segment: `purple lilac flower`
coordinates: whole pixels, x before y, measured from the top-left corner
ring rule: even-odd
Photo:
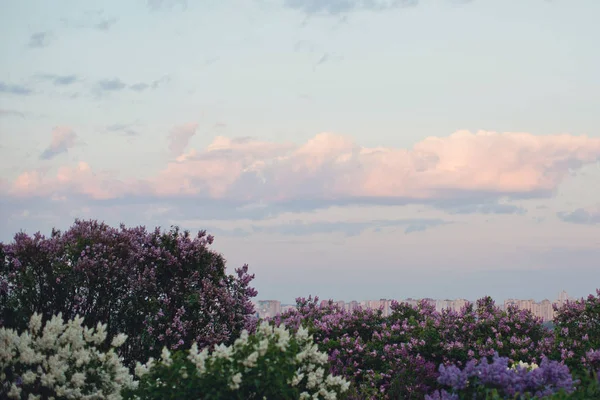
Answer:
[[[440,375],[437,382],[448,388],[432,395],[428,399],[444,398],[443,395],[457,394],[466,389],[489,388],[496,388],[502,395],[512,398],[517,395],[523,395],[527,394],[541,397],[550,395],[564,389],[568,394],[574,390],[574,382],[567,366],[559,362],[549,360],[543,357],[539,367],[531,370],[519,367],[510,369],[508,357],[499,357],[496,353],[491,363],[485,358],[476,363],[471,360],[463,370],[453,365],[439,367]]]

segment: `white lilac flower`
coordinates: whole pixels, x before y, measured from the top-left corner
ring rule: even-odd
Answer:
[[[35,382],[37,378],[37,375],[33,372],[30,370],[29,370],[22,375],[22,378],[23,384],[27,385],[31,384]]]
[[[281,351],[285,351],[288,345],[289,345],[290,337],[290,333],[282,324],[274,329],[274,333],[278,336],[278,339],[276,345]]]
[[[42,324],[42,315],[36,312],[32,316],[29,323],[29,329],[32,334],[36,334],[40,331]]]
[[[94,328],[91,328],[85,327],[83,331],[84,340],[89,343],[93,343],[94,341]]]
[[[77,373],[74,373],[71,379],[71,381],[76,388],[78,388],[82,387],[85,383],[86,378],[85,374],[80,372],[75,372]]]
[[[269,336],[273,334],[273,330],[274,330],[273,326],[268,323],[269,322],[263,321],[259,326],[257,331],[261,334],[267,336]]]
[[[322,352],[314,352],[313,355],[313,359],[315,363],[322,365],[326,363],[328,363],[327,362],[329,358],[327,354]]]
[[[10,398],[19,399],[21,394],[21,390],[14,382],[13,384],[12,382],[10,391],[8,393],[8,397]]]
[[[537,364],[533,363],[531,363],[531,364],[520,361],[518,363],[514,363],[512,367],[510,369],[518,370],[519,369],[525,369],[529,371],[531,371],[539,367]]]
[[[302,363],[306,357],[307,355],[307,351],[305,350],[303,350],[296,354],[295,358],[298,363]]]
[[[196,366],[197,371],[198,375],[203,374],[206,370],[206,361],[209,357],[207,348],[199,353],[198,348],[196,343],[193,343],[189,351],[188,359]]]
[[[63,333],[64,327],[62,321],[62,315],[60,312],[59,314],[51,318],[49,322],[47,322],[43,329],[41,338],[38,339],[38,344],[42,350],[51,350],[55,348],[56,344],[59,334]]]
[[[315,372],[310,372],[308,375],[306,387],[309,389],[315,388],[318,384],[319,383],[318,378]]]
[[[106,324],[102,324],[98,322],[95,333],[92,337],[95,344],[100,344],[104,342],[106,338],[107,334],[106,329]]]
[[[242,374],[239,372],[232,376],[230,385],[228,386],[233,390],[235,390],[239,388],[242,381]]]
[[[86,349],[79,349],[73,352],[73,357],[76,361],[76,366],[79,367],[89,364],[92,358],[91,359],[92,356],[90,352]]]
[[[136,366],[135,367],[134,372],[136,376],[141,378],[142,377],[148,373],[150,368],[148,368],[147,364],[141,364],[140,362],[136,362]]]
[[[161,361],[164,365],[169,366],[172,364],[171,354],[167,347],[165,347],[167,346],[163,347],[161,354]]]
[[[264,339],[259,342],[258,349],[257,349],[260,356],[264,356],[266,353],[268,349],[269,344],[269,340],[268,339]]]
[[[296,338],[300,340],[304,340],[308,338],[308,330],[305,328],[301,326],[298,330],[296,334]]]
[[[185,366],[183,366],[180,370],[181,375],[183,379],[187,379],[189,376],[187,372],[187,370]]]
[[[127,338],[127,335],[121,333],[114,337],[111,343],[111,346],[117,348],[123,345],[125,342]]]
[[[216,346],[214,350],[213,355],[215,358],[221,358],[225,359],[230,360],[233,353],[233,348],[228,346],[223,345],[225,344],[221,344],[217,346]]]
[[[294,376],[291,382],[291,386],[296,386],[301,382],[304,377],[304,373],[297,371]]]
[[[16,386],[16,382],[7,382],[10,386],[9,397],[16,398],[39,399],[30,390],[39,385],[48,389],[48,400],[58,397],[73,398],[90,398],[119,399],[122,389],[128,387],[134,388],[137,384],[112,348],[108,353],[101,353],[95,346],[103,343],[106,338],[106,333],[100,324],[97,330],[82,327],[83,319],[79,317],[63,322],[61,314],[55,315],[42,328],[40,314],[34,314],[31,318],[29,324],[30,331],[26,331],[19,335],[13,330],[0,328],[0,367],[3,372],[0,380],[7,381],[7,371],[13,371],[8,376],[21,376],[20,386]],[[94,366],[82,369],[81,367],[89,364]],[[24,365],[28,370],[20,370]],[[18,367],[20,371],[15,373]]]
[[[308,377],[307,386],[308,388],[312,388],[316,387],[322,382],[323,382],[324,373],[324,369],[319,367],[316,371],[308,373]]]
[[[331,392],[329,391],[325,388],[321,388],[318,392],[318,394],[324,398],[326,400],[335,400],[337,396],[335,392]]]
[[[243,365],[250,368],[256,366],[256,363],[259,357],[258,351],[257,353],[256,351],[252,353],[243,361]]]
[[[350,384],[351,383],[340,376],[328,375],[325,381],[328,386],[339,386],[342,393],[347,391],[349,388]]]
[[[248,331],[244,329],[241,333],[239,338],[235,340],[234,345],[235,348],[240,348],[246,345],[248,341],[249,336]]]

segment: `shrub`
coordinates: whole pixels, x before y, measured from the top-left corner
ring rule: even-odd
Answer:
[[[98,324],[94,330],[82,326],[83,318],[77,317],[64,323],[60,314],[55,316],[42,327],[42,315],[34,314],[29,321],[29,329],[19,335],[15,330],[0,327],[0,382],[0,398],[26,399],[47,399],[58,398],[81,399],[85,398],[104,399],[121,399],[120,391],[124,388],[134,388],[136,383],[126,367],[121,362],[114,350],[126,340],[126,335],[117,335],[110,345],[105,344],[107,338],[106,325]],[[102,351],[102,347],[109,347],[106,352]]]
[[[469,303],[457,313],[449,310],[436,314],[436,319],[440,322],[434,322],[430,335],[438,340],[442,349],[436,360],[439,363],[456,363],[461,366],[465,361],[487,357],[490,361],[495,353],[509,358],[510,362],[526,361],[531,362],[539,362],[543,356],[549,356],[553,347],[553,336],[543,325],[541,319],[534,316],[531,312],[510,306],[504,311],[500,310],[489,296],[478,300],[475,304]]]
[[[329,374],[327,370],[327,355],[319,352],[307,330],[300,328],[294,336],[283,326],[275,327],[263,322],[254,334],[250,335],[245,330],[232,346],[219,345],[211,353],[207,348],[200,352],[195,343],[189,351],[178,351],[173,355],[165,348],[159,361],[150,360],[146,365],[137,364],[136,372],[141,378],[139,387],[127,394],[127,398],[144,400],[157,399],[180,399],[224,400],[273,399],[283,400],[302,399],[336,399],[338,395],[348,389],[349,383],[339,377]]]
[[[59,311],[66,319],[81,315],[88,324],[106,323],[109,339],[121,331],[130,338],[120,351],[129,366],[136,360],[158,355],[163,345],[173,349],[196,342],[201,347],[223,342],[229,343],[245,328],[251,328],[253,306],[249,299],[257,294],[249,285],[254,276],[247,273],[247,265],[236,270],[236,276],[226,275],[224,258],[208,248],[214,239],[201,230],[195,238],[175,227],[165,233],[157,229],[148,233],[144,227],[114,229],[96,221],[77,221],[64,233],[54,230],[49,238],[37,233],[31,237],[24,233],[16,234],[12,243],[0,245],[0,326],[24,330],[31,314],[38,312],[47,318]]]
[[[556,314],[554,320],[555,326],[554,330],[555,336],[556,348],[553,358],[564,360],[571,369],[577,370],[582,369],[586,355],[590,351],[596,349],[600,349],[600,289],[598,289],[595,297],[592,293],[586,299],[582,299],[575,301],[568,301],[560,307],[555,306]]]
[[[382,310],[358,309],[346,313],[331,302],[320,306],[317,298],[297,299],[297,310],[291,310],[273,319],[274,324],[284,323],[294,329],[299,326],[308,327],[320,349],[328,353],[333,373],[342,375],[353,383],[352,389],[357,397],[420,399],[437,387],[437,366],[442,363],[463,366],[467,361],[485,357],[491,360],[496,351],[512,361],[538,362],[552,350],[552,334],[529,312],[510,307],[505,311],[500,310],[489,297],[478,300],[475,304],[468,304],[459,312],[445,310],[439,314],[428,302],[420,302],[416,307],[403,303],[393,303],[390,316],[383,316]]]

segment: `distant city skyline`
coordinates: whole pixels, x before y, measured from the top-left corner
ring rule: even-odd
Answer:
[[[357,284],[351,295],[345,295],[349,291],[332,284],[328,287],[323,283],[316,283],[308,290],[303,290],[307,285],[300,288],[294,288],[293,284],[286,285],[284,290],[277,288],[270,288],[269,293],[281,293],[281,296],[268,296],[261,289],[260,283],[265,279],[258,280],[258,295],[255,300],[277,300],[284,304],[295,304],[295,298],[302,297],[316,296],[321,300],[335,299],[348,302],[353,300],[362,301],[374,299],[396,299],[400,298],[407,299],[412,298],[416,299],[431,298],[442,300],[465,299],[473,301],[486,296],[492,297],[495,301],[500,302],[511,299],[524,299],[538,301],[556,299],[557,293],[566,292],[573,299],[585,298],[590,294],[595,294],[600,285],[595,282],[588,282],[589,290],[573,290],[573,285],[556,286],[556,288],[549,288],[528,290],[527,285],[528,276],[524,273],[519,274],[515,273],[499,276],[495,283],[488,288],[474,288],[466,284],[457,281],[457,277],[451,273],[447,273],[448,283],[445,290],[440,290],[437,294],[430,290],[393,290],[394,286],[406,287],[401,282],[385,281],[361,287]],[[568,273],[567,269],[552,271],[557,274]],[[515,279],[519,275],[523,280]],[[476,279],[479,277],[472,277],[471,281]],[[334,295],[339,292],[344,295]]]
[[[559,301],[563,301],[568,300],[572,301],[587,297],[587,295],[578,297],[569,295],[565,289],[559,291],[556,297],[551,296],[543,298],[538,298],[536,299],[532,297],[525,299],[527,300],[540,301],[553,299]],[[465,300],[474,302],[480,298],[470,299],[462,297],[452,298],[411,297],[401,297],[401,299],[409,300],[416,299],[433,299],[442,301],[451,300]],[[317,296],[320,302],[332,300],[335,302],[341,301],[346,302],[358,301],[359,302],[370,301],[373,299],[362,298],[356,297],[351,299],[327,298]],[[292,305],[296,304],[295,298],[293,302],[287,303],[277,299],[269,299],[263,298],[260,295],[253,299],[254,304],[261,301],[279,301],[283,305]],[[502,302],[515,299],[509,297],[505,298],[492,298],[496,301],[502,301]],[[396,299],[384,298],[378,299],[394,300]],[[314,299],[316,295],[309,295]],[[595,291],[590,293],[595,295]],[[300,296],[307,298],[310,296]]]
[[[421,301],[425,301],[435,307],[438,312],[444,309],[450,309],[457,312],[468,304],[475,304],[477,299],[466,299],[462,298],[454,299],[413,298],[391,299],[382,299],[376,300],[349,300],[351,301],[328,299],[319,299],[318,304],[322,306],[329,304],[330,301],[341,309],[351,312],[355,309],[361,308],[365,309],[381,309],[384,316],[388,316],[391,311],[392,302],[405,303],[415,306]],[[496,304],[500,309],[505,310],[511,305],[517,307],[518,309],[530,311],[535,316],[543,319],[545,322],[553,320],[555,313],[553,307],[554,304],[561,306],[567,301],[572,301],[578,299],[568,295],[566,291],[562,290],[554,300],[544,299],[538,302],[533,299],[506,299],[502,301],[494,300]],[[290,304],[285,304],[278,300],[258,299],[254,300],[256,315],[261,318],[270,318],[292,309],[295,309],[296,303]]]

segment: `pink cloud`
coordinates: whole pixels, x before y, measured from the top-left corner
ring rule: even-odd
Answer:
[[[174,156],[178,156],[182,154],[188,145],[190,140],[195,134],[198,127],[198,123],[188,123],[183,125],[175,127],[170,133],[169,138],[169,149]]]
[[[50,144],[43,152],[40,156],[41,159],[45,159],[47,160],[53,158],[59,154],[66,152],[72,147],[76,144],[76,140],[77,136],[73,129],[65,126],[55,127],[52,132],[52,140]]]
[[[26,197],[42,196],[54,199],[67,199],[66,194],[71,194],[81,195],[100,200],[118,198],[126,195],[142,193],[148,190],[143,188],[144,182],[140,181],[124,182],[109,174],[94,172],[86,162],[79,162],[75,167],[62,166],[53,174],[48,169],[27,171],[19,175],[13,182],[8,192],[11,196]]]
[[[95,175],[84,162],[75,168],[61,169],[55,177],[37,175],[32,172],[25,172],[12,183],[12,192],[16,194],[31,194],[63,189],[96,198],[112,198],[134,194],[159,196],[192,196],[251,201],[275,201],[301,199],[346,199],[359,197],[400,198],[419,200],[444,198],[461,193],[496,193],[500,196],[510,194],[526,195],[555,190],[571,170],[600,159],[600,139],[583,136],[561,135],[538,136],[526,133],[499,133],[482,131],[475,133],[460,131],[446,137],[431,137],[419,142],[411,149],[361,147],[349,137],[327,133],[319,134],[303,145],[262,141],[246,138],[236,139],[218,137],[203,151],[191,150],[170,163],[154,178],[123,183],[111,176]],[[186,132],[196,131],[190,124]]]
[[[221,198],[226,196],[229,188],[233,185],[246,173],[259,173],[271,162],[292,149],[294,145],[259,141],[251,138],[229,138],[218,135],[201,154],[192,149],[190,152],[180,155],[175,162],[170,162],[162,172],[150,183],[154,190],[153,195],[207,195],[214,198]]]

